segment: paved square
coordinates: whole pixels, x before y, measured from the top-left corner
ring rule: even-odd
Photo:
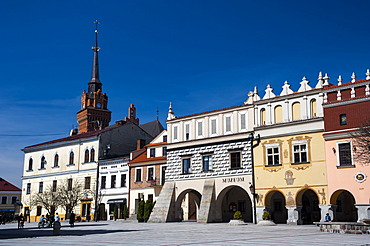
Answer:
[[[0,245],[102,245],[167,245],[171,246],[180,245],[294,245],[370,245],[370,235],[336,234],[319,232],[317,227],[312,225],[304,226],[291,226],[287,225],[267,226],[258,226],[251,224],[239,226],[231,226],[226,223],[221,223],[203,224],[192,222],[170,223],[161,224],[159,223],[138,223],[134,221],[104,221],[100,222],[84,222],[76,223],[74,228],[68,227],[68,222],[62,222],[61,236],[52,236],[52,228],[37,229],[37,223],[25,223],[25,227],[22,231],[17,229],[17,224],[13,223],[5,225],[0,225]]]

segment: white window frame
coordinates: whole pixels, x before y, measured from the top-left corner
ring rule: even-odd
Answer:
[[[233,117],[232,113],[228,114],[225,114],[224,117],[224,134],[232,134],[233,132]],[[230,131],[228,131],[227,126],[227,118],[230,118]]]
[[[241,111],[239,112],[238,113],[238,120],[239,132],[246,132],[248,128],[248,111]],[[245,118],[245,128],[242,128],[242,119],[243,115]]]
[[[181,173],[184,174],[191,174],[192,172],[192,168],[191,161],[192,157],[190,156],[185,156],[181,158]],[[185,173],[184,170],[184,161],[185,159],[189,159],[189,172]]]
[[[172,133],[172,138],[173,142],[178,142],[179,140],[179,124],[174,124],[172,127],[172,131],[173,135]]]
[[[184,141],[188,141],[192,139],[192,135],[191,122],[185,122],[184,125],[184,130],[183,128],[184,134],[184,139],[183,139]],[[189,134],[187,139],[187,127],[189,131],[188,134]]]
[[[265,153],[266,161],[265,166],[277,166],[282,165],[281,155],[281,151],[280,144],[278,143],[273,143],[271,144],[266,144],[264,145],[265,149]],[[268,158],[269,154],[268,153],[268,149],[270,149],[271,148],[278,148],[279,162],[278,164],[269,164],[268,162]],[[272,154],[273,156],[275,155],[273,154]],[[274,161],[274,158],[273,159]]]
[[[135,177],[134,182],[142,182],[143,180],[143,171],[142,167],[136,167],[135,170]],[[141,169],[140,181],[137,180],[137,170],[140,169]]]
[[[292,164],[310,163],[309,156],[308,141],[306,140],[296,140],[291,142],[292,148],[292,157],[291,155],[292,161],[291,159]],[[295,152],[293,147],[297,145],[306,145],[306,157],[307,161],[305,162],[294,162],[294,158],[295,158],[294,156]],[[301,154],[301,151],[300,152]]]
[[[337,156],[337,166],[340,167],[350,167],[355,166],[353,156],[353,148],[352,141],[350,140],[346,140],[348,141],[341,141],[336,143],[336,148],[337,152],[336,150]],[[351,156],[351,164],[353,165],[341,165],[340,160],[340,156],[339,145],[341,144],[345,144],[348,143],[350,144]]]
[[[155,166],[148,166],[147,169],[146,181],[155,181],[155,176],[156,178],[155,173]],[[149,169],[152,168],[153,170],[153,180],[149,180]]]
[[[214,117],[210,117],[209,120],[209,136],[214,137],[214,136],[218,136],[218,117],[216,116],[212,116]],[[215,121],[215,133],[212,132],[212,121]]]
[[[213,169],[213,154],[205,154],[203,155],[202,156],[202,170],[205,172],[212,171]],[[205,170],[204,167],[204,158],[206,157],[210,157],[210,159],[208,163],[208,170]]]
[[[201,120],[197,120],[196,123],[196,133],[197,138],[204,138],[204,121],[202,118]],[[200,133],[199,135],[199,131],[201,131]],[[201,127],[198,126],[201,125]]]

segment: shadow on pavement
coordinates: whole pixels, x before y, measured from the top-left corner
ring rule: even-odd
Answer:
[[[42,237],[46,237],[53,236],[53,229],[51,228],[37,229],[39,228],[26,228],[21,230],[15,229],[6,229],[0,230],[0,239],[6,239],[25,238]],[[138,230],[109,230],[101,229],[93,230],[95,229],[89,230],[91,229],[85,230],[72,230],[74,229],[64,230],[62,228],[60,232],[60,236],[80,236],[96,234],[105,234],[123,232],[129,232],[140,231]]]

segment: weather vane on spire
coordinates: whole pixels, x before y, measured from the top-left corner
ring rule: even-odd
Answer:
[[[95,32],[95,46],[91,48],[94,49],[92,50],[99,51],[100,49],[100,47],[98,47],[98,25],[101,23],[97,20],[96,19],[93,23],[96,25]]]

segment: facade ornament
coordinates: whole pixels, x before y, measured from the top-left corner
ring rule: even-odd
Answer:
[[[341,101],[341,94],[340,90],[338,90],[337,95],[337,101]]]
[[[342,85],[342,82],[343,80],[341,75],[339,75],[337,81],[338,81],[338,85]]]
[[[369,85],[366,85],[365,91],[365,95],[368,96],[370,95],[370,90]]]
[[[355,89],[353,86],[351,89],[351,98],[355,98]]]
[[[370,69],[367,69],[366,74],[366,80],[370,80]]]
[[[167,120],[171,120],[176,118],[176,116],[175,116],[173,111],[172,110],[172,102],[170,102],[170,104],[168,114]]]
[[[281,96],[292,94],[293,94],[293,90],[290,89],[290,85],[291,86],[288,81],[285,81],[283,86],[282,87],[283,89],[280,95]]]
[[[268,84],[266,90],[265,89],[265,94],[263,98],[263,99],[267,99],[274,98],[276,96],[273,92],[273,88],[271,88],[270,84]]]
[[[354,83],[356,80],[356,76],[354,72],[353,72],[351,76],[351,80],[352,78],[351,82]]]
[[[318,79],[317,78],[318,82],[315,87],[316,88],[322,88],[324,84],[324,80],[323,77],[322,72],[319,72]]]
[[[324,93],[323,102],[326,103],[328,102],[328,97],[326,92]]]
[[[329,82],[330,78],[326,72],[324,77],[325,78],[323,78],[325,82],[324,81],[324,86],[329,86]]]
[[[255,85],[253,93],[251,90],[248,94],[248,99],[243,103],[246,104],[254,104],[252,103],[261,99],[259,95],[258,94],[257,88]]]
[[[301,86],[300,87],[298,90],[298,92],[302,92],[307,91],[312,89],[309,85],[308,86],[309,82],[305,76],[302,79],[301,83],[300,81]]]

